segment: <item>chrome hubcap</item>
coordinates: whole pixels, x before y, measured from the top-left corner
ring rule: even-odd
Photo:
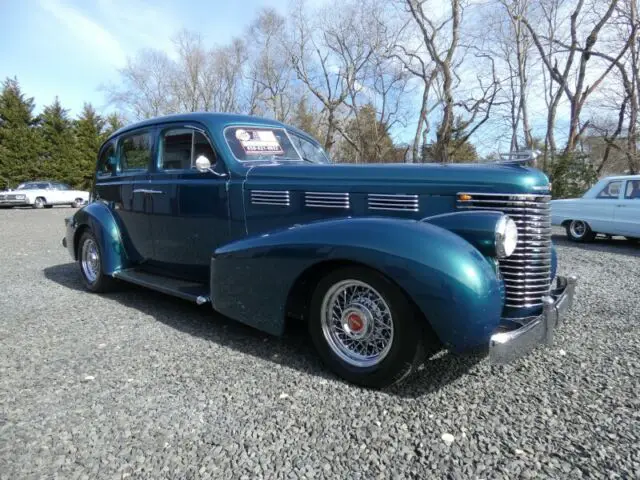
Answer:
[[[88,239],[82,244],[81,258],[81,262],[83,274],[90,283],[94,283],[97,279],[100,271],[100,262],[99,251],[94,240]]]
[[[579,238],[583,236],[585,234],[586,230],[586,226],[584,222],[582,221],[575,221],[575,220],[571,222],[570,229],[573,236]]]
[[[372,286],[357,280],[344,280],[333,285],[324,296],[321,308],[322,329],[326,341],[334,353],[345,362],[358,367],[369,367],[378,364],[387,356],[393,343],[394,327],[390,309],[383,297]]]

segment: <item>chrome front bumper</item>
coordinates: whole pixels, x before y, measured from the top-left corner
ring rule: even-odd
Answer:
[[[525,354],[541,343],[550,344],[553,339],[554,330],[561,323],[564,314],[572,305],[577,277],[573,276],[565,277],[558,276],[556,288],[551,291],[550,295],[543,297],[543,312],[540,316],[519,320],[517,325],[514,320],[510,321],[517,327],[496,333],[490,338],[489,353],[491,361],[497,363],[507,363]]]

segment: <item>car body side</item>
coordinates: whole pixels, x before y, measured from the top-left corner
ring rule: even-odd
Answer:
[[[117,158],[121,140],[144,131],[152,137],[151,156],[146,171],[121,172],[97,178],[93,202],[79,211],[67,223],[66,243],[72,256],[76,259],[78,241],[83,229],[92,228],[105,252],[102,268],[109,274],[137,265],[145,265],[154,272],[209,284],[212,304],[216,310],[234,319],[273,334],[282,334],[287,314],[305,314],[298,297],[303,298],[323,271],[338,264],[364,265],[383,273],[404,291],[441,342],[456,351],[485,344],[501,322],[504,290],[495,259],[491,255],[491,236],[502,214],[497,212],[455,212],[455,199],[436,194],[430,197],[426,211],[374,216],[358,214],[358,191],[354,191],[354,210],[346,212],[326,210],[312,212],[303,208],[303,199],[287,195],[285,209],[274,209],[272,205],[254,205],[250,200],[250,189],[297,189],[303,183],[314,186],[315,178],[278,177],[277,170],[296,170],[285,166],[259,167],[268,174],[253,176],[254,166],[239,165],[224,139],[224,129],[231,125],[286,128],[277,121],[240,116],[225,116],[223,120],[212,122],[211,117],[190,115],[145,122],[115,133],[102,147],[100,155],[111,147]],[[210,141],[218,161],[211,172],[182,171],[162,173],[158,167],[161,131],[179,127],[201,130]],[[326,174],[326,168],[320,166],[312,171],[319,177]],[[311,142],[318,143],[303,132],[286,127]]]
[[[551,200],[552,212],[552,225],[566,226],[573,220],[580,220],[586,222],[592,231],[596,233],[640,238],[640,194],[634,189],[636,185],[640,186],[640,175],[633,175],[629,176],[621,176],[607,177],[599,181],[580,198]],[[616,194],[609,195],[607,189],[617,184]],[[606,196],[602,193],[606,191]]]

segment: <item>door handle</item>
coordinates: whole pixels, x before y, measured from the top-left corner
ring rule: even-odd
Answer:
[[[624,204],[617,204],[617,207],[626,207],[626,205]]]
[[[161,194],[165,193],[163,191],[146,189],[134,189],[133,192],[134,193],[154,194]]]

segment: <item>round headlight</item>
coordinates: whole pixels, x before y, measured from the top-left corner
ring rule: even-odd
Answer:
[[[496,254],[498,258],[502,258],[509,257],[516,249],[518,238],[518,233],[516,224],[511,218],[504,214],[496,224],[495,237]]]

